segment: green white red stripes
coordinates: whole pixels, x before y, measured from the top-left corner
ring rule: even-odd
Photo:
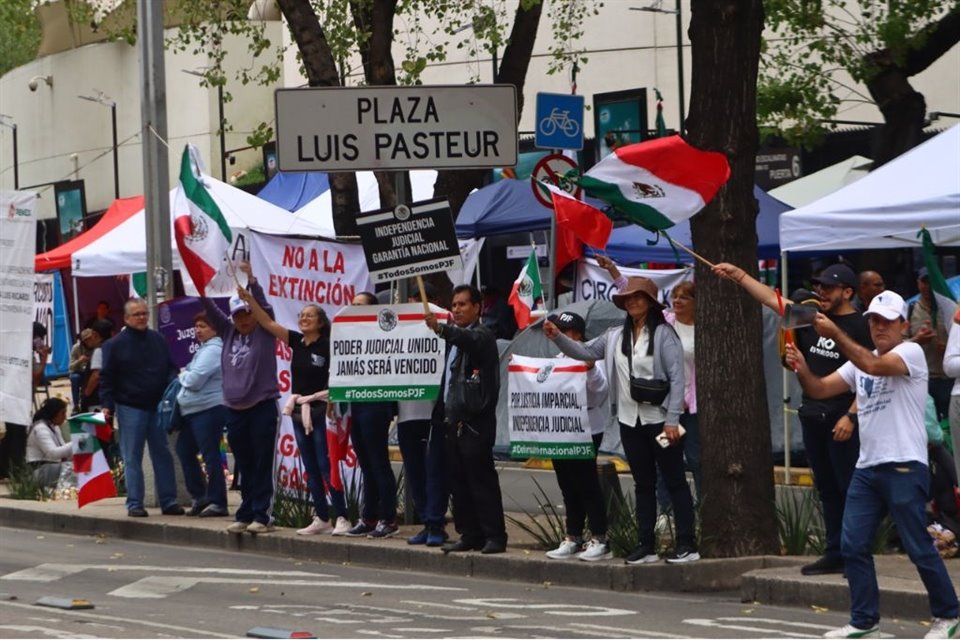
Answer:
[[[78,500],[79,507],[94,501],[116,496],[116,489],[110,468],[100,444],[100,438],[111,435],[111,430],[104,420],[102,414],[85,413],[73,416],[69,420],[71,439],[74,448],[73,461],[74,472],[77,478]]]
[[[199,155],[195,147],[187,144],[182,155],[180,181],[175,199],[174,222],[175,237],[182,262],[199,293],[204,296],[206,287],[218,272],[232,241],[232,232],[224,216],[201,179]]]
[[[535,250],[532,249],[527,261],[514,283],[508,302],[513,308],[518,327],[521,331],[526,328],[530,323],[531,312],[542,299],[542,290],[539,272],[539,266]]]

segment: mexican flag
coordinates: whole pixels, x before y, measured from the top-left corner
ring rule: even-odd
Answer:
[[[540,182],[542,186],[550,192],[554,207],[558,229],[562,228],[571,232],[584,243],[599,249],[605,248],[613,228],[613,221],[600,210],[579,200],[569,193],[554,185]]]
[[[106,422],[102,413],[85,413],[69,417],[69,423],[74,452],[73,457],[73,467],[77,478],[78,498],[78,506],[82,507],[86,504],[102,499],[116,496],[116,489],[110,468],[99,441],[110,434],[110,427]]]
[[[542,291],[539,273],[539,266],[535,250],[531,250],[527,262],[515,281],[508,301],[513,308],[518,328],[523,331],[530,323],[530,313],[542,299]]]
[[[654,231],[665,230],[697,213],[710,201],[730,177],[730,168],[724,153],[703,151],[689,145],[679,136],[674,135],[620,147],[604,158],[580,178],[580,185],[588,195],[601,199],[613,206],[617,213],[634,223]]]
[[[931,315],[934,327],[939,323],[949,329],[951,325],[957,302],[942,272],[936,259],[936,249],[929,232],[926,228],[922,228],[918,235],[922,241],[922,259],[927,271],[927,276],[932,295],[932,306]]]
[[[215,276],[224,262],[227,251],[233,239],[231,230],[225,218],[202,181],[199,156],[196,146],[187,145],[184,150],[181,163],[180,182],[175,196],[174,227],[176,240],[181,260],[200,295],[205,295],[205,288]]]

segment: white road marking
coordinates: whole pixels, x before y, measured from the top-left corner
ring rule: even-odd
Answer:
[[[151,573],[163,572],[168,573],[199,574],[227,575],[236,576],[250,576],[250,569],[157,566],[148,565],[70,564],[46,563],[1,576],[0,580],[47,582],[57,581],[67,576],[89,570],[98,570],[111,572],[122,571],[137,571]],[[338,578],[336,574],[327,574],[298,571],[260,571],[260,575],[292,577],[327,578]]]
[[[200,583],[217,584],[236,584],[325,587],[391,590],[460,591],[467,591],[467,588],[448,587],[417,584],[392,585],[381,583],[328,580],[267,580],[248,577],[250,572],[246,572],[246,579],[233,578],[168,576],[151,576],[123,586],[106,594],[126,598],[164,598],[170,595],[190,588]]]
[[[825,631],[835,629],[836,625],[827,625],[792,621],[777,619],[753,617],[748,616],[746,617],[719,617],[715,620],[727,622],[757,622],[771,624],[776,624],[794,627],[806,628]]]
[[[404,615],[429,619],[453,621],[483,621],[492,619],[485,612],[477,615],[468,616],[446,615],[425,613],[421,611],[413,611],[401,609],[394,609],[383,607],[376,607],[343,603],[337,605],[354,611],[359,610],[385,611],[399,615]],[[528,617],[522,614],[507,612],[495,612],[495,619],[499,620],[520,619]]]
[[[17,637],[35,637],[39,634],[45,637],[58,638],[92,639],[97,637],[90,635],[73,633],[45,627],[24,625],[0,625],[0,630],[8,630],[18,632]]]
[[[426,634],[430,633],[437,634],[450,634],[454,630],[450,629],[421,627],[396,627],[395,630],[399,632],[418,634]]]
[[[476,611],[477,607],[464,606],[460,606],[440,603],[408,600],[402,600],[401,603],[408,604],[413,604],[419,606],[427,606],[431,607],[444,608],[467,611]]]
[[[174,632],[174,636],[181,637],[186,634],[192,637],[197,636],[203,638],[221,638],[232,639],[236,638],[236,634],[221,634],[209,630],[197,629],[175,625],[119,617],[112,614],[107,615],[95,614],[82,611],[70,611],[70,617],[109,622],[144,626]],[[6,607],[31,610],[35,609],[35,605],[4,601],[0,601],[0,607]]]
[[[740,631],[745,631],[762,634],[762,637],[772,637],[774,633],[779,636],[783,636],[797,638],[811,638],[822,637],[822,634],[813,635],[809,634],[796,633],[768,627],[730,624],[725,624],[713,619],[684,619],[683,623],[697,626],[726,629]]]
[[[636,614],[638,611],[617,608],[569,603],[558,603],[536,604],[525,603],[513,598],[476,598],[474,599],[459,599],[454,601],[458,603],[467,604],[483,608],[508,608],[541,610],[545,613],[561,616],[581,617],[586,616],[619,616]]]
[[[679,639],[689,638],[689,635],[680,635],[643,629],[631,628],[625,628],[584,623],[571,623],[567,626],[582,630],[595,630],[602,633],[605,632],[608,636],[615,637],[633,637]]]

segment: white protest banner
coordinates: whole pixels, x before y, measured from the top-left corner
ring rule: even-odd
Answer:
[[[608,272],[591,259],[583,259],[578,263],[577,276],[577,301],[598,299],[611,300],[617,289],[613,285],[613,281]],[[681,282],[693,279],[694,268],[662,270],[654,270],[619,267],[619,270],[624,277],[639,276],[645,277],[651,280],[657,285],[660,295],[660,301],[666,305],[670,306],[670,291]]]
[[[33,392],[32,385],[32,323],[34,319],[34,259],[36,240],[36,221],[34,209],[36,194],[32,192],[0,191],[0,319],[0,417],[0,421],[24,425],[30,425]]]
[[[54,321],[54,273],[39,273],[35,274],[34,287],[34,321],[44,326],[47,332],[43,342],[50,349],[45,364],[52,361],[53,355]]]
[[[298,328],[298,315],[306,304],[319,304],[331,320],[341,308],[351,304],[356,293],[372,290],[362,248],[359,244],[346,244],[329,241],[284,237],[250,232],[250,260],[253,271],[275,313],[276,322],[292,330]],[[308,490],[290,418],[283,415],[276,450],[278,483],[282,490],[307,496]],[[290,371],[291,349],[277,341],[277,362],[278,384],[281,393],[280,406],[285,406],[290,392]],[[346,484],[350,484],[356,461],[351,449],[339,469]]]
[[[508,410],[511,456],[515,458],[537,457],[541,458],[584,459],[593,457],[591,431],[587,410],[586,383],[587,363],[565,358],[537,358],[512,355],[508,368]]]
[[[397,305],[359,306],[345,308],[333,319],[331,337],[331,362],[329,388],[331,401],[367,402],[410,400],[433,400],[438,397],[444,365],[445,342],[425,325],[422,303],[406,303]],[[431,310],[442,323],[446,321],[449,313],[434,305],[430,305]]]

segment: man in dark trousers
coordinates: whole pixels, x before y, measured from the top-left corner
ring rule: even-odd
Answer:
[[[126,505],[130,517],[145,517],[149,514],[144,507],[144,478],[142,468],[144,445],[148,447],[153,468],[158,500],[164,515],[183,515],[184,511],[177,501],[177,491],[173,458],[168,447],[166,432],[157,420],[157,407],[168,383],[178,370],[172,359],[166,340],[160,333],[148,328],[148,305],[143,299],[131,299],[124,304],[124,329],[102,345],[102,367],[100,371],[100,398],[104,414],[108,419],[115,417],[119,435],[120,449],[124,464],[124,475],[127,492]]]
[[[844,563],[840,548],[843,517],[846,495],[860,450],[860,441],[853,392],[844,390],[833,396],[813,398],[804,392],[798,414],[802,428],[806,455],[822,505],[826,537],[826,545],[823,557],[801,568],[801,574],[808,575],[843,573]],[[857,275],[845,264],[833,264],[812,279],[822,312],[856,343],[868,349],[874,349],[865,318],[853,308],[852,300],[859,283]],[[835,339],[817,334],[810,325],[795,330],[796,344],[814,375],[827,376],[841,367],[848,360]],[[714,272],[737,283],[761,303],[779,313],[780,302],[776,292],[748,275],[738,267],[722,263],[715,266]]]
[[[499,393],[499,359],[495,336],[491,331],[480,324],[481,295],[478,289],[470,285],[461,285],[454,288],[451,309],[452,323],[441,324],[432,313],[425,314],[425,323],[447,343],[448,351],[440,399],[433,410],[433,423],[446,429],[448,481],[453,498],[455,527],[461,536],[460,540],[443,546],[443,552],[478,550],[485,554],[505,552],[507,539],[499,481],[492,454],[496,436],[496,406]]]

